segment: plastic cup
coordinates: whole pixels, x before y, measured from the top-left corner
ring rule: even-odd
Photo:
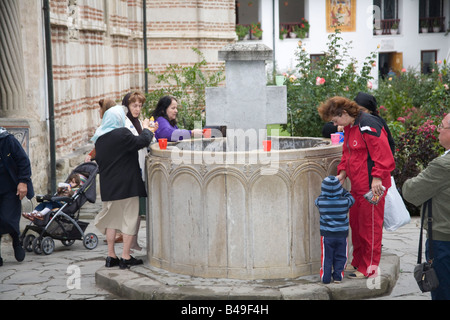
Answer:
[[[161,150],[165,150],[167,147],[167,139],[165,138],[162,138],[158,139],[159,146]]]
[[[266,151],[271,151],[271,140],[263,140],[263,150]]]
[[[204,129],[203,130],[203,137],[206,138],[211,138],[211,130],[210,128],[206,128]]]
[[[339,144],[340,139],[340,135],[337,133],[333,133],[335,134],[331,134],[331,141],[333,145]]]

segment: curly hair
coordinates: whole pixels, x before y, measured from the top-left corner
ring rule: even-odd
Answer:
[[[331,121],[332,118],[338,116],[342,116],[343,111],[347,112],[350,117],[356,118],[361,111],[368,112],[366,108],[359,106],[356,102],[344,97],[336,96],[331,98],[330,98],[323,103],[318,107],[318,112],[321,118],[325,121]]]

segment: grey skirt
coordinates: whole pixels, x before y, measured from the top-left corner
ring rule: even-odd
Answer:
[[[139,224],[139,197],[133,197],[121,200],[107,201],[102,203],[102,209],[95,218],[94,224],[99,231],[103,234],[106,234],[106,229],[115,229],[127,235],[137,235]]]

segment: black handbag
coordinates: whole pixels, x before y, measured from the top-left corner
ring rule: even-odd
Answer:
[[[422,214],[420,235],[417,266],[414,269],[414,277],[417,282],[419,287],[422,292],[429,292],[435,290],[439,285],[439,281],[436,274],[432,264],[433,262],[433,254],[432,231],[432,202],[430,198],[429,200],[424,203],[422,210]],[[423,229],[425,214],[425,208],[427,208],[428,218],[428,232],[429,254],[429,260],[422,263],[422,241]]]

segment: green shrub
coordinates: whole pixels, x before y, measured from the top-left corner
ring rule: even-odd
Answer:
[[[217,87],[225,78],[223,67],[217,71],[205,71],[207,64],[203,54],[197,48],[191,48],[199,57],[201,61],[189,66],[185,67],[173,64],[169,65],[162,74],[157,74],[150,70],[146,70],[149,74],[155,77],[157,85],[162,87],[160,89],[156,89],[146,95],[146,101],[143,110],[143,116],[149,117],[160,98],[166,95],[174,96],[178,101],[181,108],[178,109],[178,127],[193,130],[195,122],[202,121],[202,128],[204,125],[204,119],[202,116],[202,111],[205,106],[205,89],[208,87]]]
[[[357,61],[348,54],[350,43],[342,44],[342,38],[338,29],[334,33],[329,35],[328,39],[327,50],[320,60],[312,62],[301,41],[295,54],[297,58],[298,63],[296,67],[297,71],[292,75],[286,75],[287,79],[286,83],[287,87],[288,113],[288,123],[282,127],[295,136],[321,136],[321,130],[324,124],[317,111],[318,106],[328,98],[338,95],[353,99],[359,91],[367,92],[371,86],[371,70],[375,62],[376,52],[366,58],[359,73],[356,71]]]

